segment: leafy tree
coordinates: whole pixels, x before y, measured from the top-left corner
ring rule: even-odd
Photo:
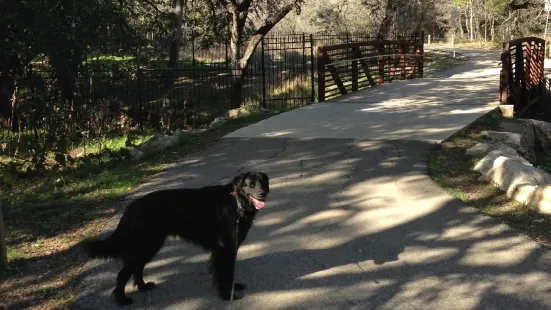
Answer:
[[[236,108],[240,107],[242,99],[242,90],[245,73],[254,52],[257,46],[265,35],[293,9],[299,10],[303,0],[217,0],[219,5],[228,11],[230,18],[230,57],[232,68],[232,90],[230,108]],[[246,28],[248,21],[251,29]],[[242,47],[244,47],[244,51],[242,53]]]

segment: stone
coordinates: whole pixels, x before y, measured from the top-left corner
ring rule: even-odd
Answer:
[[[130,153],[130,158],[133,160],[139,160],[143,158],[145,154],[137,149],[132,149],[128,152]]]
[[[495,160],[500,157],[505,157],[513,159],[517,159],[521,161],[527,165],[532,165],[519,155],[516,150],[510,147],[505,146],[505,147],[491,151],[484,156],[483,159],[478,162],[472,170],[479,172],[484,175],[493,168]]]
[[[222,117],[217,117],[210,123],[209,128],[212,128],[217,127],[225,123],[226,122],[226,118]]]
[[[258,105],[247,105],[242,107],[228,111],[228,117],[233,119],[234,118],[248,116],[266,111],[266,110]]]
[[[514,116],[514,105],[500,105],[499,108],[503,117],[508,118],[513,118]]]
[[[534,127],[537,142],[541,147],[545,155],[551,156],[551,124],[547,122],[535,120],[530,120]]]
[[[511,147],[501,143],[485,142],[482,142],[478,143],[474,146],[468,149],[467,148],[466,154],[471,156],[475,156],[478,157],[487,155],[490,151],[497,150],[505,153],[509,153],[511,154],[516,153],[516,150]]]
[[[179,142],[179,137],[175,135],[167,136],[163,136],[155,135],[149,139],[138,146],[138,150],[146,154],[159,151],[175,145]]]
[[[551,185],[520,185],[517,189],[513,196],[513,198],[517,201],[527,205],[529,209],[535,212],[542,214],[551,214]]]
[[[490,181],[497,185],[502,191],[506,191],[508,197],[512,197],[520,185],[543,185],[551,183],[551,175],[542,170],[527,164],[521,159],[515,158],[510,158],[503,156],[499,156],[494,160],[492,168],[479,178],[480,181]]]
[[[492,142],[496,143],[500,143],[508,145],[516,149],[524,158],[533,163],[536,162],[536,154],[534,149],[535,143],[535,137],[533,125],[529,122],[522,122],[521,124],[522,128],[521,133],[508,132],[488,131],[482,131],[481,135],[485,137]]]

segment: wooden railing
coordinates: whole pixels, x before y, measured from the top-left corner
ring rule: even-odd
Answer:
[[[395,79],[410,79],[423,77],[423,36],[409,40],[379,40],[366,42],[350,43],[318,47],[318,101],[321,102],[336,96],[343,95],[364,88],[393,81]]]
[[[503,50],[501,54],[501,61],[502,67],[500,75],[500,104],[514,105],[515,114],[520,116],[531,106],[543,98],[546,87],[544,72],[545,44],[545,40],[537,37],[526,37],[503,43]]]

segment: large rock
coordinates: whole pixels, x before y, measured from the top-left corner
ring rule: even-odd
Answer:
[[[543,214],[551,214],[551,185],[522,185],[517,187],[516,191],[513,195],[513,198],[517,201],[527,205],[532,211]]]
[[[539,169],[525,163],[522,159],[499,156],[494,160],[492,168],[482,175],[479,180],[484,181],[489,181],[499,186],[500,189],[507,192],[507,196],[512,197],[520,185],[545,185],[551,183],[551,175]]]
[[[535,120],[530,120],[534,127],[537,142],[541,147],[545,155],[551,156],[551,124],[547,122]]]
[[[534,149],[535,143],[535,139],[534,128],[531,122],[522,122],[521,125],[522,128],[521,133],[506,132],[490,131],[482,131],[481,135],[485,137],[492,142],[496,143],[500,143],[508,145],[516,149],[524,158],[533,163],[536,162],[536,154]]]
[[[210,123],[209,128],[212,128],[217,127],[227,122],[226,118],[222,117],[217,117]]]
[[[138,160],[142,158],[146,155],[157,152],[178,144],[179,140],[179,135],[174,135],[166,136],[154,135],[153,137],[139,145],[136,149],[130,150],[130,155],[133,160]]]
[[[517,154],[516,150],[511,147],[501,143],[489,142],[481,142],[470,148],[466,150],[466,154],[472,156],[478,157],[487,155],[490,152],[496,150],[502,152],[500,153]]]
[[[132,149],[128,152],[130,153],[130,158],[133,160],[138,160],[142,159],[145,155],[145,154],[137,149]]]
[[[517,159],[526,165],[532,165],[518,154],[516,150],[510,147],[502,145],[500,148],[494,150],[487,153],[475,166],[472,170],[479,172],[484,175],[494,167],[494,163],[498,157],[504,157],[513,159]]]
[[[258,105],[247,105],[242,107],[228,111],[228,117],[230,118],[234,118],[247,116],[263,112],[267,110],[263,108]]]

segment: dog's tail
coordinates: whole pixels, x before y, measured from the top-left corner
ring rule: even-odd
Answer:
[[[94,258],[117,258],[121,255],[119,251],[122,244],[121,232],[117,228],[108,238],[101,240],[85,240],[82,244],[89,257]]]

